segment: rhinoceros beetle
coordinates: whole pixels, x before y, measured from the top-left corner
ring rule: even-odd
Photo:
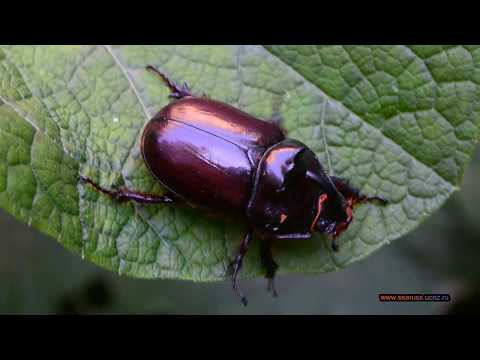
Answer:
[[[164,195],[153,195],[126,189],[110,190],[103,188],[87,177],[81,176],[82,180],[92,185],[97,190],[119,201],[132,200],[141,203],[155,204],[164,203],[184,203],[222,216],[239,215],[246,219],[247,227],[243,240],[231,265],[233,289],[245,306],[248,302],[237,284],[237,277],[254,232],[259,235],[261,258],[268,281],[268,289],[276,296],[273,280],[278,266],[273,258],[270,247],[272,241],[286,239],[307,240],[316,232],[323,233],[330,237],[333,250],[337,250],[336,238],[347,229],[352,220],[352,210],[356,204],[376,200],[383,204],[388,202],[383,198],[363,195],[344,180],[327,174],[314,153],[303,142],[287,138],[284,131],[279,124],[258,119],[227,104],[202,96],[193,96],[186,83],[181,88],[154,65],[146,68],[157,74],[170,89],[170,97],[175,99],[157,113],[145,126],[141,140],[141,154],[150,171],[166,190]]]

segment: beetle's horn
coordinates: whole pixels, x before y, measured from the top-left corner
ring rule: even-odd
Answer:
[[[346,219],[347,217],[345,210],[346,201],[344,197],[337,189],[335,185],[329,176],[325,174],[325,176],[321,176],[309,170],[305,173],[307,177],[319,185],[322,190],[327,194],[331,208],[338,217]]]
[[[306,176],[319,185],[332,200],[340,198],[343,203],[345,200],[343,196],[336,188],[329,176],[319,176],[319,175],[312,172],[313,171],[308,170],[306,173]]]

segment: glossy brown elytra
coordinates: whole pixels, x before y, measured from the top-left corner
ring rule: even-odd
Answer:
[[[118,201],[133,201],[150,204],[183,202],[205,211],[219,213],[227,216],[235,214],[245,217],[248,226],[238,252],[232,263],[232,286],[244,305],[248,302],[237,284],[237,277],[242,265],[242,260],[255,233],[261,241],[261,257],[268,281],[268,288],[276,296],[273,280],[278,267],[269,248],[272,241],[286,239],[308,240],[314,232],[324,233],[332,239],[332,249],[337,250],[336,238],[347,229],[352,219],[352,211],[355,204],[376,200],[383,204],[387,201],[379,197],[366,197],[342,179],[327,175],[314,153],[300,141],[286,138],[284,133],[278,125],[258,119],[222,102],[192,95],[186,83],[180,88],[156,67],[146,67],[159,75],[171,91],[171,96],[175,100],[160,110],[146,125],[142,136],[141,147],[143,158],[150,171],[167,191],[165,195],[158,196],[127,190],[107,190],[83,175],[81,179]]]

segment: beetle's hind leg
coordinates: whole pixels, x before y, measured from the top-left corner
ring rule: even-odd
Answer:
[[[140,203],[152,204],[169,203],[175,202],[173,196],[167,195],[155,195],[132,191],[127,189],[109,190],[102,187],[89,178],[85,176],[81,175],[80,177],[81,181],[89,184],[94,187],[97,191],[101,192],[119,202],[123,202],[131,200]]]
[[[276,272],[278,268],[278,264],[274,260],[272,254],[270,244],[271,246],[271,239],[263,239],[260,245],[260,250],[261,260],[262,264],[266,271],[266,276],[268,283],[267,287],[267,291],[271,292],[274,297],[277,297],[278,295],[274,285],[274,279]]]
[[[247,304],[247,300],[240,288],[238,283],[237,278],[241,269],[244,257],[248,249],[252,236],[252,230],[248,229],[241,243],[238,251],[236,255],[234,260],[231,265],[231,269],[233,270],[232,279],[232,287],[236,295],[240,297],[242,303],[245,307]]]
[[[146,69],[153,72],[157,74],[168,87],[172,93],[168,96],[176,99],[180,99],[186,96],[192,96],[189,88],[187,82],[184,82],[183,86],[179,87],[177,84],[158,68],[152,65],[147,65]]]

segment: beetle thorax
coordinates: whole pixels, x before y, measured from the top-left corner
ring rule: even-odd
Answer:
[[[317,209],[319,197],[324,193],[321,188],[307,177],[307,169],[318,171],[322,170],[315,156],[304,144],[295,140],[288,139],[269,148],[264,154],[258,166],[255,176],[254,187],[247,212],[250,219],[258,228],[262,229],[277,238],[307,238],[311,236],[314,221],[318,214]]]

